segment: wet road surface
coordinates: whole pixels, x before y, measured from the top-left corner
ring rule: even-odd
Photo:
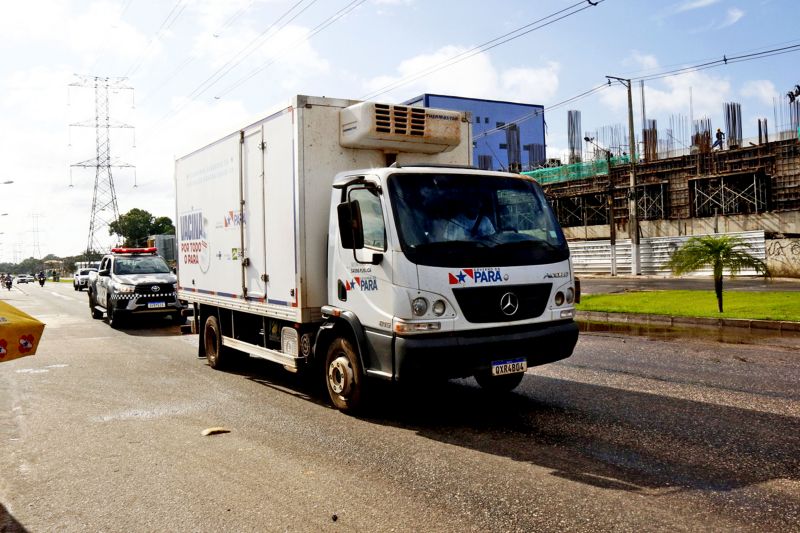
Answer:
[[[90,318],[85,294],[57,286],[4,293],[0,297],[48,323],[37,355],[0,365],[0,504],[15,529],[34,531],[695,531],[797,531],[800,520],[800,342],[729,344],[702,338],[663,338],[599,331],[582,334],[574,356],[562,362],[531,369],[516,392],[502,399],[490,399],[470,378],[441,385],[377,389],[374,410],[362,417],[349,417],[331,409],[314,386],[272,364],[251,359],[225,373],[212,370],[196,356],[196,336],[180,336],[176,327],[154,322],[118,331]],[[223,426],[231,433],[203,438],[202,429]]]

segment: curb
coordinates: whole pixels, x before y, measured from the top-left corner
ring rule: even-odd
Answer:
[[[651,315],[627,313],[621,313],[590,311],[577,311],[575,320],[582,320],[586,321],[627,324],[645,324],[664,327],[715,327],[719,328],[728,327],[766,331],[800,333],[800,322],[722,318],[684,317],[661,315]]]

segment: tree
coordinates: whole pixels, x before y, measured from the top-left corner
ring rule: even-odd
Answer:
[[[153,218],[155,217],[147,211],[133,207],[128,213],[122,215],[115,221],[109,224],[109,234],[113,233],[121,236],[124,240],[123,246],[128,246],[133,247],[147,245],[147,238],[151,235],[168,233],[175,234],[175,229],[170,218],[166,217]]]
[[[744,269],[753,269],[760,274],[769,275],[766,264],[760,259],[749,254],[750,246],[740,238],[733,236],[720,235],[714,236],[692,237],[680,248],[673,253],[668,264],[674,274],[679,275],[697,270],[707,266],[712,266],[715,291],[719,312],[723,313],[723,271],[727,269],[732,276],[737,274]]]

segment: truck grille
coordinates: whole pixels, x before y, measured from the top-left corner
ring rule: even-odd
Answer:
[[[516,321],[533,318],[540,316],[546,308],[552,287],[552,283],[540,283],[542,284],[506,285],[471,288],[457,288],[453,289],[454,296],[465,318],[471,323],[502,322]],[[517,307],[516,312],[510,313],[512,308],[507,306],[515,302]],[[505,313],[502,304],[506,304]]]
[[[376,131],[382,133],[388,133],[401,135],[424,136],[425,130],[425,109],[406,106],[396,106],[385,104],[375,104],[375,109]]]

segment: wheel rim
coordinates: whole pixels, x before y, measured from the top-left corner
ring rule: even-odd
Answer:
[[[333,360],[330,364],[328,370],[328,381],[330,386],[334,393],[343,396],[348,396],[352,388],[354,376],[352,368],[348,359],[342,355]]]

